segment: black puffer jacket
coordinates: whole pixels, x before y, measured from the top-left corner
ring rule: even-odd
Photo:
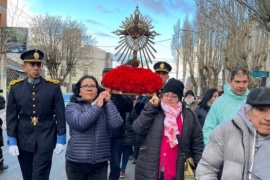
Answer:
[[[131,98],[127,96],[123,95],[122,95],[115,94],[111,96],[111,101],[113,102],[121,116],[123,120],[123,122],[120,127],[116,128],[110,128],[109,131],[110,137],[124,137],[125,133],[126,119],[126,113],[132,112],[131,111],[133,107],[133,102]]]
[[[133,129],[132,130],[132,125],[134,121],[138,116],[134,108],[133,108],[131,112],[128,114],[126,122],[125,133],[125,138],[124,145],[131,145],[133,146],[135,142],[136,135]]]
[[[152,106],[152,105],[149,101],[145,106],[141,113],[139,117],[134,121],[133,126],[134,131],[138,134],[147,135],[143,145],[140,149],[139,156],[137,160],[135,171],[135,180],[158,180],[158,170],[160,155],[160,151],[162,136],[164,125],[164,120],[165,116],[162,109],[160,107],[156,108]],[[200,159],[204,148],[202,129],[196,115],[189,109],[183,104],[183,110],[182,108],[183,118],[183,122],[182,137],[179,139],[178,137],[179,146],[179,150],[178,154],[177,165],[176,180],[184,180],[184,163],[187,157],[192,157],[194,160],[196,166]]]
[[[194,112],[197,116],[202,127],[203,127],[205,120],[206,117],[209,111],[209,108],[207,109],[204,108],[199,105],[195,108]]]

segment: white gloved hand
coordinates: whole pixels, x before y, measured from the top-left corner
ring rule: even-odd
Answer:
[[[61,144],[58,144],[57,142],[54,152],[55,150],[55,153],[59,154],[63,152],[65,148],[65,145]]]
[[[13,156],[18,156],[19,154],[19,150],[17,145],[13,145],[9,146],[9,154]]]

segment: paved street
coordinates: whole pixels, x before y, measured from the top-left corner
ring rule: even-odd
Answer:
[[[17,158],[10,155],[9,156],[8,150],[8,146],[6,145],[2,148],[4,153],[3,154],[5,162],[5,164],[9,164],[9,169],[7,170],[8,171],[0,172],[0,180],[21,180],[23,179],[21,173],[19,165]],[[63,153],[59,155],[54,153],[53,157],[52,170],[51,168],[50,180],[66,180],[65,167],[65,153]],[[125,180],[133,180],[134,178],[134,171],[135,165],[130,163],[132,162],[130,160],[127,166],[126,173],[127,177],[128,176]],[[0,112],[0,116],[4,121],[5,119],[5,113],[4,111]],[[4,140],[6,143],[6,130],[5,126],[3,127],[4,131]]]

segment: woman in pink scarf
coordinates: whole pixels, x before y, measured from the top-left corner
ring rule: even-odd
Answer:
[[[142,147],[141,147],[135,170],[135,180],[180,180],[184,179],[184,162],[188,157],[192,157],[196,166],[201,157],[204,146],[202,132],[200,124],[197,118],[190,109],[186,108],[185,104],[181,102],[184,86],[182,82],[173,78],[167,82],[162,90],[161,98],[153,97],[145,106],[137,120],[133,124],[133,128],[136,133],[141,135],[145,135],[146,137]]]

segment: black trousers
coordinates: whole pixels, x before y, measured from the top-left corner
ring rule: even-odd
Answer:
[[[37,150],[39,149],[37,147],[34,153],[33,153],[21,150],[20,148],[19,150],[19,154],[18,158],[21,169],[21,170],[23,177],[24,180],[49,180],[50,170],[51,170],[52,158],[53,151],[50,151],[45,153],[41,153]]]
[[[66,160],[66,172],[68,180],[107,180],[108,161],[107,163],[107,161],[99,163],[93,164],[81,163],[77,163]]]
[[[3,152],[1,148],[0,146],[0,166],[2,162],[3,164],[3,159],[4,161],[3,156]]]
[[[112,137],[110,143],[111,148],[111,152],[110,169],[109,180],[119,180],[120,174],[120,168],[121,158],[123,150],[124,144],[124,137]]]

